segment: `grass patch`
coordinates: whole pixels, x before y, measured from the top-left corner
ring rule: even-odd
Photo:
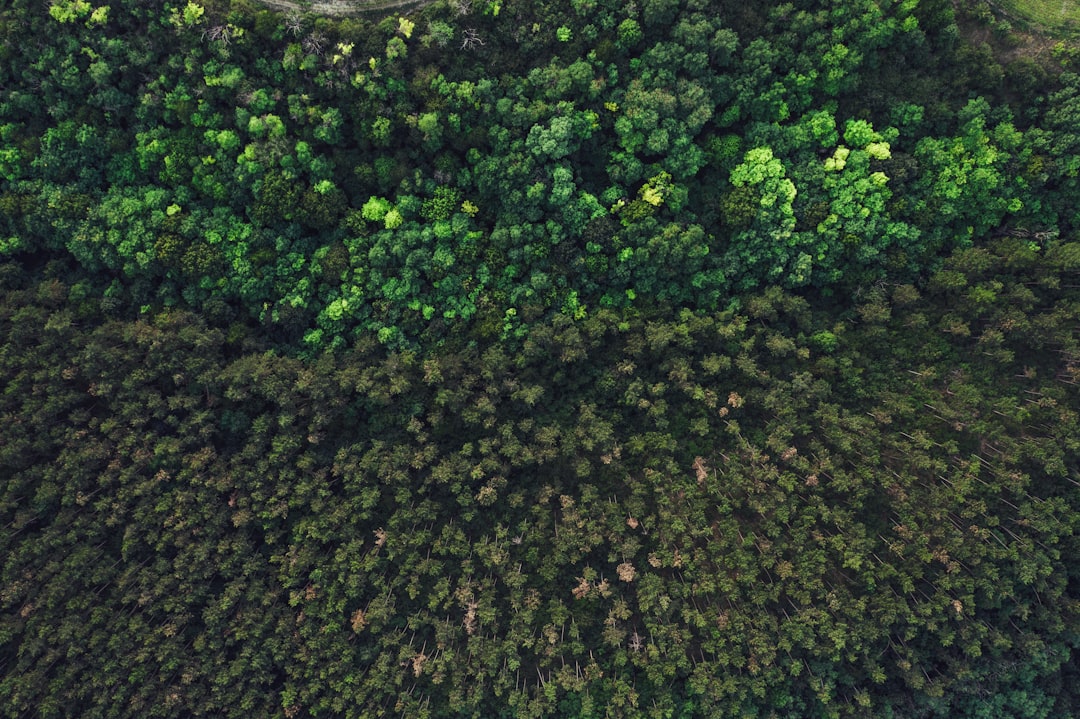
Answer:
[[[994,4],[1013,18],[1027,21],[1046,30],[1055,31],[1076,31],[1080,26],[1080,0],[995,0]]]

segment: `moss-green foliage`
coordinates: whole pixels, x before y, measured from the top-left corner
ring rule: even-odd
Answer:
[[[35,278],[7,270],[0,324],[5,391],[2,399],[3,553],[4,716],[64,716],[76,704],[82,716],[361,715],[410,707],[487,716],[574,716],[567,707],[603,705],[612,716],[651,716],[654,709],[688,717],[734,717],[767,709],[777,716],[1070,716],[1076,691],[1060,682],[1080,626],[1075,597],[1079,349],[1074,329],[1080,298],[1062,277],[1080,268],[1074,243],[1035,253],[1023,239],[1006,239],[955,254],[923,285],[878,286],[843,317],[816,311],[807,301],[774,288],[746,298],[740,311],[650,319],[600,309],[577,323],[561,315],[532,324],[517,354],[496,346],[422,356],[409,352],[385,356],[373,340],[314,362],[281,357],[242,327],[223,332],[187,312],[163,312],[135,321],[108,321],[87,289],[65,283],[61,266]]]
[[[918,65],[899,78],[891,73],[914,52],[947,66],[966,53],[923,31],[939,29],[929,9],[865,1],[834,12],[762,6],[753,33],[706,3],[653,3],[635,10],[610,2],[558,8],[476,6],[467,16],[434,6],[415,19],[328,21],[214,3],[161,19],[136,6],[116,5],[103,22],[64,22],[14,9],[5,27],[33,22],[54,41],[7,60],[12,90],[2,109],[4,196],[35,198],[31,211],[11,218],[39,229],[7,229],[6,253],[63,247],[87,269],[114,271],[135,306],[194,306],[210,298],[243,306],[260,322],[300,308],[304,323],[280,328],[308,352],[346,345],[360,334],[381,335],[399,349],[466,332],[529,304],[545,315],[562,311],[573,293],[584,308],[624,306],[630,296],[651,296],[706,312],[722,307],[731,293],[771,284],[844,294],[881,278],[910,279],[950,247],[979,240],[1009,223],[1068,234],[1074,217],[1049,210],[1072,165],[1060,157],[1032,172],[1038,128],[1021,128],[1010,109],[977,98],[964,107],[941,106]],[[313,258],[331,246],[345,246],[350,260],[329,284]],[[585,229],[604,215],[619,221],[607,237],[588,240]],[[92,203],[85,212],[72,208],[73,195]],[[575,29],[565,40],[551,39],[559,26]]]
[[[585,717],[1071,717],[1080,714],[1076,692],[1080,349],[1076,335],[1080,81],[1070,44],[1025,65],[994,60],[1009,38],[1000,23],[993,47],[961,32],[947,0],[766,3],[702,0],[451,2],[408,15],[339,19],[277,14],[240,0],[157,7],[127,0],[18,3],[0,9],[0,565],[0,716]]]

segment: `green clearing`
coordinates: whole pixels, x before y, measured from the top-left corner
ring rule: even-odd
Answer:
[[[1080,2],[1076,0],[997,0],[997,4],[1010,15],[1016,18],[1030,21],[1048,30],[1060,30],[1065,29],[1074,30],[1080,26]]]
[[[307,11],[318,15],[333,16],[352,16],[364,14],[379,14],[395,11],[408,11],[427,4],[432,0],[315,0],[311,2],[298,2],[291,0],[261,0],[262,4],[279,11]]]

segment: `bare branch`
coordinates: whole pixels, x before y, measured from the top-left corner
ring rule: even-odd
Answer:
[[[464,36],[461,49],[472,50],[484,45],[483,40],[479,37],[478,32],[474,29],[466,29],[464,32]]]

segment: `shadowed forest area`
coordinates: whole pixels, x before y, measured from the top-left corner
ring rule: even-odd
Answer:
[[[725,0],[455,0],[342,18],[234,1],[11,0],[0,12],[0,717],[402,717],[1064,719],[1080,715],[1080,461],[1080,45],[1010,21],[977,0],[808,0],[750,3]]]

